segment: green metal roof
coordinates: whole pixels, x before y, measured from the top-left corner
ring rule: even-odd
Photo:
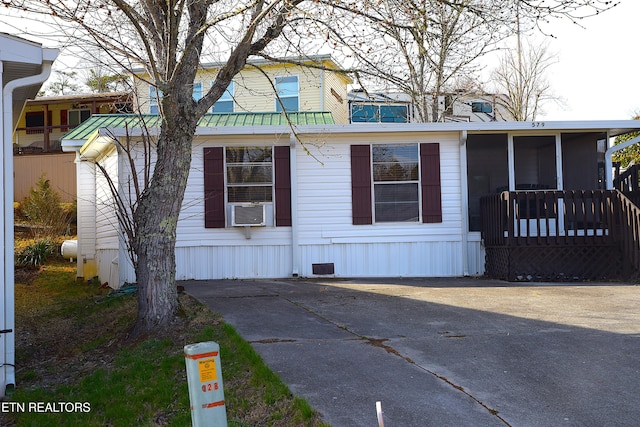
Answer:
[[[330,112],[290,112],[286,116],[282,113],[219,113],[205,114],[198,123],[199,127],[259,126],[276,125],[316,125],[335,124]],[[113,114],[101,115],[97,113],[63,136],[62,141],[76,141],[87,140],[98,130],[104,128],[140,128],[143,121],[148,128],[158,127],[160,123],[160,116],[153,115]]]

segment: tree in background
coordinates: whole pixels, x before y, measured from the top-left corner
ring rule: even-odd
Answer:
[[[543,105],[551,101],[559,101],[558,97],[554,95],[551,85],[547,77],[547,73],[550,67],[557,62],[557,56],[551,53],[547,44],[534,45],[529,43],[512,48],[508,48],[501,57],[498,67],[492,72],[492,80],[497,92],[503,95],[496,100],[510,113],[516,121],[533,121],[542,111]]]
[[[85,80],[85,84],[95,93],[115,92],[116,91],[127,88],[128,77],[118,74],[101,74],[98,68],[93,68],[89,70],[87,79]]]
[[[640,164],[640,144],[635,144],[618,151],[613,154],[613,161],[618,162],[622,168],[626,168],[633,164],[638,165]],[[617,145],[630,140],[636,137],[640,136],[640,132],[632,132],[616,137],[613,144]],[[640,120],[640,114],[636,113],[633,118],[633,120]]]
[[[541,22],[560,17],[575,22],[585,17],[595,15],[615,5],[611,2],[586,0],[573,1],[553,0],[542,2],[532,2],[520,0],[363,0],[361,9],[356,11],[358,18],[353,20],[354,34],[348,39],[342,34],[329,34],[326,39],[353,61],[359,82],[367,91],[398,92],[408,94],[412,101],[415,122],[441,121],[448,105],[440,105],[444,95],[459,96],[481,88],[478,76],[481,66],[479,59],[498,49],[501,43],[518,32],[532,30]],[[468,81],[476,81],[475,85],[469,85]],[[344,7],[337,3],[336,8]]]
[[[77,72],[73,71],[69,71],[55,70],[54,72],[55,76],[55,80],[48,84],[46,89],[41,95],[49,94],[52,95],[65,95],[76,92],[79,87],[76,82]]]

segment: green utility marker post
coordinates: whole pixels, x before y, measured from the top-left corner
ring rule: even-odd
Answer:
[[[203,342],[184,346],[187,377],[191,405],[192,427],[226,427],[227,423],[220,358],[219,345],[214,342]]]

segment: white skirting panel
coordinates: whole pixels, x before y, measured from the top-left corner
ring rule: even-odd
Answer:
[[[291,247],[287,245],[252,246],[245,245],[241,246],[183,247],[176,248],[177,280],[235,279],[268,278],[281,278],[290,277],[292,273],[292,256]]]
[[[313,276],[311,264],[334,263],[335,277],[447,277],[463,275],[463,263],[461,257],[461,241],[442,241],[440,242],[384,243],[315,245],[301,246],[301,256],[300,275],[304,277]]]
[[[481,242],[480,233],[470,233],[467,244],[468,252],[467,250],[468,262],[468,271],[471,276],[480,276],[484,275],[485,269],[485,256],[486,254],[485,249]]]
[[[98,272],[98,277],[101,283],[108,282],[109,286],[115,289],[121,287],[126,280],[121,280],[119,268],[118,251],[117,249],[100,249],[96,251],[96,257]],[[115,258],[116,262],[112,262]],[[126,271],[121,272],[126,274]]]
[[[369,243],[353,243],[322,245],[300,245],[300,277],[313,277],[312,264],[334,263],[335,277],[454,277],[464,275],[464,270],[460,240],[437,242]],[[291,247],[287,245],[257,246],[250,246],[189,247],[176,248],[177,280],[280,278],[292,277],[292,256]],[[113,261],[118,254],[118,250],[99,250],[97,254],[99,269],[99,277],[102,282],[108,281],[111,287],[121,286],[125,282],[134,283],[135,279],[132,268],[128,262],[123,265]],[[479,241],[468,241],[469,271],[471,275],[481,275],[484,271],[484,250]]]
[[[176,280],[238,279],[265,278],[281,278],[290,277],[292,272],[291,251],[290,246],[222,246],[218,247],[181,247],[176,249]],[[126,283],[135,283],[135,271],[124,255],[117,261],[118,250],[114,249],[97,251],[98,273],[101,282],[107,281],[112,288],[117,288]]]

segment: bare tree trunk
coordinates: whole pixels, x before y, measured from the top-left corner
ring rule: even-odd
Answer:
[[[153,330],[169,324],[174,320],[178,304],[175,278],[176,274],[175,249],[177,223],[190,169],[192,136],[197,122],[191,117],[176,121],[177,126],[166,124],[158,142],[158,156],[151,183],[142,196],[134,217],[137,228],[136,239],[134,243],[137,260],[135,267],[138,286],[138,317],[133,331],[135,335]]]

